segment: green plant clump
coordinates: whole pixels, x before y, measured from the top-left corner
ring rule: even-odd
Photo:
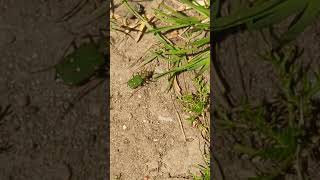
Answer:
[[[186,11],[178,11],[164,3],[161,4],[159,8],[154,10],[156,18],[166,25],[160,27],[156,27],[152,24],[144,17],[138,14],[125,0],[124,2],[131,12],[142,21],[146,24],[149,33],[153,33],[158,38],[160,45],[152,54],[149,58],[146,59],[142,66],[147,64],[156,59],[165,59],[170,65],[170,69],[163,73],[156,75],[155,78],[159,78],[166,75],[170,75],[171,81],[177,75],[183,72],[188,71],[200,70],[203,72],[209,68],[210,56],[210,37],[202,34],[210,32],[210,1],[205,1],[207,5],[201,5],[195,0],[181,0],[179,1],[188,7],[190,7],[194,15],[188,15]],[[166,36],[169,32],[181,30],[180,36],[182,37],[179,44],[175,43]]]
[[[301,178],[306,177],[305,170],[301,165],[301,154],[302,150],[308,151],[311,146],[311,138],[318,135],[316,132],[307,130],[309,124],[316,120],[317,113],[315,113],[314,98],[320,89],[320,77],[319,73],[314,73],[315,80],[311,82],[308,77],[309,75],[303,65],[296,62],[297,57],[302,53],[295,47],[285,48],[279,52],[275,52],[261,56],[266,60],[272,64],[278,75],[279,79],[279,93],[271,100],[266,100],[255,107],[247,102],[239,105],[234,112],[217,111],[217,117],[222,120],[219,125],[229,133],[236,135],[238,142],[234,147],[237,152],[247,154],[252,158],[259,158],[264,162],[271,162],[272,166],[265,165],[265,169],[259,171],[257,177],[250,178],[258,180],[283,178],[286,173],[295,167],[296,174]]]
[[[197,89],[197,93],[188,93],[179,97],[180,100],[184,106],[186,111],[190,113],[190,117],[187,120],[192,124],[196,121],[200,119],[198,118],[204,114],[207,109],[209,105],[209,90],[210,92],[209,86],[202,77],[197,77],[194,81],[194,83]]]

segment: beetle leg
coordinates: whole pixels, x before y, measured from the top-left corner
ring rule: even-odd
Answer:
[[[61,20],[59,21],[66,21],[68,20],[82,9],[84,6],[85,5],[88,3],[88,0],[81,0],[80,2],[69,11],[62,17],[60,18]]]
[[[96,44],[96,42],[94,40],[92,35],[88,35],[88,37],[91,43]]]
[[[63,52],[62,57],[64,57],[68,52],[71,46],[72,47],[75,49],[77,49],[77,45],[75,41],[75,40],[76,39],[72,40],[68,46],[67,46]]]
[[[110,37],[110,36],[107,29],[101,28],[99,28],[99,37],[102,39],[108,40],[106,39]]]
[[[136,88],[138,89],[133,90],[133,91],[129,97],[130,100],[133,96],[135,94],[144,87],[141,87],[143,86]]]
[[[90,84],[89,82],[89,87],[85,87],[84,89],[80,90],[81,92],[74,98],[73,99],[69,104],[68,106],[64,111],[61,117],[59,118],[63,119],[64,119],[64,118],[74,107],[76,102],[80,101],[83,98],[87,95],[93,90],[95,89],[105,81],[105,79],[101,79],[103,80],[97,80],[97,82],[93,81]]]
[[[103,37],[107,36],[103,33],[108,33],[108,29],[106,28],[99,28],[99,35]]]
[[[76,43],[74,39],[71,43],[71,46],[75,49],[77,49],[78,48]]]
[[[100,6],[101,2],[98,1],[100,0],[94,0],[94,8],[96,9]]]
[[[7,105],[4,109],[3,111],[1,105],[0,108],[0,123],[2,121],[4,117],[9,115],[14,112],[11,110],[11,105]]]
[[[67,54],[69,49],[70,49],[71,46],[76,49],[77,48],[77,44],[76,46],[75,40],[72,40],[68,46],[67,46],[63,52],[62,56],[63,57]],[[55,68],[56,64],[54,65],[52,65],[48,67],[38,70],[32,71],[28,71],[31,73],[35,73],[44,72],[52,69]],[[61,61],[63,61],[63,58],[61,58],[60,62]],[[59,78],[57,77],[54,78],[55,80]]]

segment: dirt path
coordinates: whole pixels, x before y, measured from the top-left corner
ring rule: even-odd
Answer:
[[[156,42],[154,36],[151,34],[144,35],[140,42],[136,43],[133,39],[119,32],[112,32],[111,36],[114,44],[111,48],[111,70],[110,74],[111,78],[111,172],[112,178],[119,177],[124,180],[131,179],[143,179],[149,177],[152,179],[181,179],[190,178],[190,172],[197,173],[195,165],[203,163],[199,142],[201,138],[196,130],[192,128],[182,119],[186,135],[191,141],[186,142],[180,127],[178,118],[176,114],[177,111],[184,117],[180,107],[176,101],[175,103],[178,108],[176,111],[171,97],[171,93],[164,92],[167,84],[165,79],[147,85],[138,90],[132,90],[127,86],[127,82],[135,71],[130,66],[145,53],[149,45]],[[144,4],[147,9],[152,6],[155,6],[157,2],[148,3]],[[161,68],[157,70],[166,70]]]

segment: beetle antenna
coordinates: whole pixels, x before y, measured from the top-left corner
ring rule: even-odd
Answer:
[[[56,64],[52,65],[48,67],[38,70],[33,71],[29,71],[29,73],[33,74],[36,73],[45,72],[50,70],[54,68],[55,68]],[[66,56],[65,55],[68,51],[71,46],[75,48],[76,50],[77,46],[75,42],[75,40],[71,40],[73,41],[68,45],[64,51],[62,56]]]
[[[28,72],[32,74],[36,73],[45,72],[50,70],[54,68],[56,65],[53,65],[39,70],[34,71],[30,71]]]

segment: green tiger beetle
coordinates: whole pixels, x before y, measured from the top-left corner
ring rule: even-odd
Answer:
[[[127,84],[129,88],[134,89],[135,89],[142,86],[146,83],[151,80],[153,75],[153,71],[146,71],[139,73],[135,75],[134,74],[132,78],[128,80]]]
[[[106,39],[100,36],[100,37],[97,43],[94,39],[92,35],[86,35],[80,38],[83,39],[89,39],[89,42],[82,43],[78,46],[74,39],[70,44],[64,51],[62,59],[55,65],[45,69],[38,71],[32,73],[40,72],[49,70],[53,68],[56,70],[55,77],[56,81],[61,82],[71,87],[85,87],[81,91],[67,108],[63,116],[70,111],[74,104],[73,102],[81,100],[82,98],[105,81],[108,75],[108,52],[106,52]],[[75,49],[69,53],[71,46]]]
[[[107,65],[107,52],[104,52],[104,48],[106,48],[106,42],[104,38],[100,39],[98,43],[94,41],[93,36],[87,35],[83,37],[89,38],[90,42],[83,43],[79,47],[75,42],[75,40],[73,40],[64,53],[64,57],[62,59],[59,63],[55,65],[56,75],[56,79],[60,79],[64,83],[71,86],[80,86],[85,84],[93,78],[98,76],[105,72],[105,65]],[[75,50],[67,55],[65,55],[69,49],[71,45]]]
[[[86,35],[90,41],[79,46],[76,45],[75,40],[71,43],[75,50],[71,53],[65,56],[62,61],[55,66],[56,72],[56,78],[60,79],[66,84],[72,86],[81,86],[87,83],[89,88],[84,89],[72,102],[79,101],[86,95],[106,80],[108,73],[108,58],[108,52],[106,52],[106,47],[107,43],[106,38],[100,38],[96,43],[91,35]],[[70,105],[66,110],[62,118],[74,107],[74,103],[70,103]],[[93,81],[97,79],[99,81]]]
[[[92,36],[94,35],[86,35],[76,38],[82,40],[88,39],[89,41],[82,43],[77,44],[75,39],[67,46],[63,53],[61,60],[56,64],[48,68],[37,71],[31,73],[41,72],[49,70],[55,68],[55,80],[71,87],[83,87],[78,95],[72,101],[67,108],[62,118],[63,118],[65,114],[69,112],[74,105],[74,102],[80,100],[86,95],[90,92],[97,87],[107,79],[109,75],[108,58],[109,56],[107,50],[107,39],[100,28],[100,35]],[[79,12],[90,0],[80,0],[71,10],[63,15],[58,22],[67,21]],[[104,8],[108,1],[104,0],[95,0],[96,9],[101,6]],[[73,50],[70,52],[72,46]],[[94,37],[99,37],[95,39]]]

